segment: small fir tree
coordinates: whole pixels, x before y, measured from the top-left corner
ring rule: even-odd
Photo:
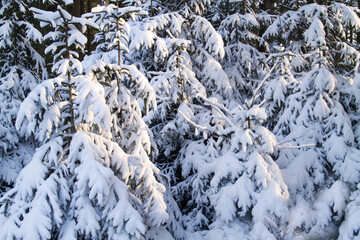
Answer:
[[[205,238],[221,238],[228,239],[236,237],[247,239],[278,239],[282,237],[288,213],[287,202],[289,195],[279,168],[269,155],[274,151],[277,145],[275,137],[265,128],[259,124],[266,119],[265,111],[258,105],[253,105],[256,99],[251,99],[244,107],[238,106],[231,110],[220,104],[213,102],[208,104],[214,114],[209,117],[213,120],[206,125],[201,126],[202,131],[208,132],[208,136],[197,141],[187,142],[186,146],[182,151],[182,156],[179,161],[182,167],[182,173],[184,180],[178,183],[174,188],[178,194],[187,200],[187,210],[184,217],[187,229],[191,231],[210,230],[206,233]]]
[[[1,229],[1,238],[6,239],[16,238],[27,239],[39,238],[44,239],[117,239],[121,238],[142,239],[149,228],[160,225],[167,217],[165,204],[162,199],[164,187],[156,181],[154,174],[158,171],[151,163],[134,154],[128,154],[112,139],[110,129],[112,122],[111,108],[106,104],[106,98],[104,89],[97,79],[82,75],[82,65],[78,58],[78,51],[85,48],[86,38],[79,29],[85,30],[88,25],[98,27],[95,23],[83,18],[72,17],[63,7],[67,4],[60,1],[56,12],[50,12],[33,8],[36,17],[42,21],[42,25],[54,29],[44,37],[53,43],[46,48],[46,52],[51,52],[54,57],[52,70],[57,77],[45,81],[37,86],[22,103],[15,126],[24,135],[34,134],[41,145],[36,151],[31,161],[21,172],[14,187],[1,199],[3,211],[7,219]]]
[[[37,51],[36,47],[38,43],[42,42],[43,36],[36,28],[36,22],[29,10],[29,1],[24,1],[13,0],[9,1],[2,1],[0,9],[0,63],[1,67],[0,72],[0,154],[1,158],[0,165],[0,181],[2,186],[0,192],[4,190],[2,187],[13,183],[22,167],[28,162],[32,152],[24,139],[19,136],[15,128],[14,124],[19,107],[21,103],[32,89],[36,86],[42,76],[46,76],[45,65],[43,57]]]

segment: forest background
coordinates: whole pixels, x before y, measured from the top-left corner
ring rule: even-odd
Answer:
[[[359,73],[360,45],[360,1],[253,0],[129,0],[105,1],[65,0],[1,0],[0,19],[0,239],[342,239],[360,239],[360,77]]]

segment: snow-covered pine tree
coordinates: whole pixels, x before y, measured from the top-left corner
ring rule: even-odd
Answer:
[[[268,49],[274,49],[274,46],[279,46],[280,44],[286,49],[283,51],[288,51],[296,55],[291,58],[291,69],[299,72],[303,71],[307,67],[307,63],[304,57],[303,33],[306,29],[306,24],[303,24],[303,19],[300,13],[301,12],[288,10],[281,15],[279,15],[265,31],[261,39],[261,44],[266,45]]]
[[[254,105],[255,99],[251,99],[243,106],[238,106],[230,110],[213,99],[206,100],[208,107],[212,109],[212,115],[208,116],[211,121],[203,121],[201,125],[194,125],[203,132],[205,137],[196,141],[187,141],[187,145],[181,151],[182,156],[180,160],[184,179],[173,188],[180,196],[187,197],[187,209],[183,216],[187,229],[191,231],[210,230],[205,233],[205,239],[230,239],[234,238],[249,239],[282,239],[288,215],[287,202],[289,195],[279,168],[269,155],[273,152],[277,145],[275,137],[265,128],[260,123],[266,119],[265,111],[258,105]]]
[[[178,6],[181,10],[176,12],[166,12],[172,5],[163,6],[164,12],[156,16],[143,19],[142,22],[136,24],[130,38],[131,38],[130,49],[141,50],[138,55],[133,56],[142,71],[147,75],[153,74],[152,83],[160,96],[158,110],[150,112],[150,116],[146,119],[153,123],[155,129],[169,129],[160,126],[168,123],[174,120],[176,115],[181,119],[183,118],[173,110],[178,108],[182,103],[191,104],[195,95],[190,93],[194,91],[190,88],[198,89],[198,94],[203,94],[207,91],[208,93],[212,92],[224,97],[230,96],[232,92],[232,88],[226,75],[215,58],[224,57],[223,43],[219,35],[207,20],[191,12],[191,18],[184,13],[193,8],[181,8],[183,2]],[[167,153],[174,151],[177,147],[168,143],[158,145],[168,147]],[[155,57],[155,63],[145,60],[151,56]],[[180,143],[175,139],[171,140],[170,134],[168,134],[170,140],[176,144]],[[175,85],[170,85],[171,81]]]
[[[347,205],[345,213],[345,219],[340,227],[339,231],[339,235],[338,239],[347,240],[351,240],[359,238],[360,235],[359,230],[360,224],[358,216],[359,216],[360,212],[360,186],[358,183],[357,189],[352,193],[350,197],[350,201]]]
[[[78,58],[78,51],[82,51],[87,40],[80,29],[85,30],[88,25],[96,27],[95,23],[86,19],[71,16],[64,8],[70,1],[58,3],[57,11],[51,12],[33,8],[36,18],[40,19],[42,24],[53,30],[44,36],[52,43],[45,50],[53,54],[52,70],[57,77],[45,81],[38,85],[22,103],[15,125],[22,135],[30,136],[32,133],[41,144],[35,153],[30,163],[21,171],[14,188],[1,198],[1,209],[6,219],[0,230],[0,238],[5,239],[117,239],[121,238],[132,239],[143,239],[150,227],[160,225],[166,218],[165,205],[162,199],[164,187],[156,181],[154,174],[157,170],[151,163],[135,155],[127,154],[112,138],[110,130],[112,126],[110,107],[106,103],[106,97],[104,89],[97,79],[82,75],[82,65]]]
[[[151,83],[158,95],[158,109],[150,111],[146,118],[154,133],[159,149],[159,154],[156,160],[158,165],[173,183],[177,181],[177,168],[182,166],[176,164],[180,149],[184,146],[185,140],[191,141],[200,138],[186,119],[208,121],[211,113],[204,105],[202,98],[206,99],[210,93],[222,103],[226,97],[231,98],[233,89],[226,75],[217,59],[224,57],[223,42],[220,36],[206,19],[198,15],[197,8],[186,4],[186,1],[180,1],[178,5],[174,5],[175,1],[170,1],[163,4],[159,1],[153,1],[153,6],[157,6],[157,15],[143,18],[141,22],[132,23],[129,49],[136,49],[138,53],[131,56],[133,60],[146,75],[152,78]],[[177,238],[181,238],[183,232],[174,219],[170,218],[168,226]],[[172,195],[167,191],[168,196],[166,200],[172,207],[173,216],[179,216],[180,214],[173,199],[177,194]],[[178,10],[172,12],[168,9]],[[156,61],[148,61],[149,58]],[[201,1],[196,1],[201,5]]]
[[[360,103],[359,95],[360,87],[360,77],[359,72],[358,65],[357,63],[354,72],[354,78],[352,79],[347,76],[343,77],[348,81],[344,81],[340,89],[341,96],[341,101],[351,121],[353,128],[355,140],[355,145],[359,150],[360,136],[360,117],[359,113]],[[359,184],[357,188],[353,185],[351,188],[352,192],[350,196],[349,202],[346,207],[345,212],[345,219],[340,227],[339,232],[339,239],[355,239],[359,237],[359,222],[357,216],[359,212],[360,207],[359,202]],[[358,63],[360,58],[360,53],[354,49],[347,55],[350,57],[348,60]],[[360,169],[359,163],[349,166],[347,163],[347,168],[351,168],[354,170],[353,175],[358,176]],[[351,77],[353,74],[350,74]]]
[[[172,13],[169,9],[174,5],[170,1],[163,5],[159,3],[157,5],[161,11],[157,16],[145,18],[135,26],[133,31],[130,37],[132,41],[129,47],[132,49],[141,50],[138,55],[134,56],[140,66],[140,70],[144,72],[165,71],[168,67],[168,60],[175,51],[179,44],[175,39],[181,39],[190,41],[185,50],[189,53],[191,67],[197,78],[201,80],[204,85],[209,87],[222,95],[226,96],[232,93],[231,85],[220,65],[217,61],[224,57],[223,41],[210,22],[197,14],[198,7],[188,7],[191,6],[206,6],[207,1],[180,1]],[[157,61],[151,62],[146,60],[149,56],[153,58]],[[215,80],[222,77],[223,81]],[[214,72],[209,70],[214,68]]]
[[[189,44],[189,41],[180,39],[173,39],[175,51],[171,55],[168,63],[169,65],[166,72],[160,72],[150,81],[159,96],[158,105],[158,110],[152,113],[151,119],[154,123],[153,129],[161,134],[163,136],[156,138],[159,145],[164,152],[165,156],[177,151],[181,146],[181,142],[188,137],[190,126],[179,112],[185,113],[188,115],[193,116],[195,110],[190,105],[195,97],[198,95],[206,96],[206,92],[205,88],[197,79],[191,67],[190,57],[186,50]],[[171,109],[178,109],[179,111],[174,111]]]
[[[37,85],[42,74],[46,77],[46,72],[44,69],[44,58],[39,54],[34,46],[42,41],[42,34],[32,25],[36,22],[29,10],[29,1],[11,0],[1,2],[0,13],[0,63],[1,67],[0,72],[0,154],[1,158],[0,165],[0,193],[3,189],[2,187],[13,183],[22,167],[31,157],[31,151],[26,145],[15,129],[14,124],[20,104],[31,90]]]
[[[285,103],[289,95],[293,93],[294,88],[297,86],[298,82],[294,77],[291,70],[290,61],[291,58],[297,56],[289,52],[284,52],[285,48],[282,45],[273,47],[278,51],[270,54],[266,61],[268,65],[273,66],[275,65],[274,71],[269,78],[262,88],[263,99],[266,101],[263,106],[268,116],[266,123],[266,125],[271,131],[277,123],[280,117],[282,116],[285,109]],[[282,133],[278,133],[281,135]]]
[[[178,153],[179,149],[183,148],[186,141],[193,141],[197,134],[192,132],[193,127],[186,119],[194,119],[196,114],[205,116],[209,114],[200,103],[195,103],[196,99],[206,96],[206,88],[200,83],[191,69],[190,62],[190,57],[186,50],[190,41],[180,39],[176,39],[174,44],[176,51],[169,57],[168,68],[166,72],[158,72],[157,76],[153,77],[151,83],[154,87],[159,97],[158,104],[158,111],[152,113],[152,128],[155,133],[158,134],[156,139],[160,150],[160,154],[157,158],[157,163],[162,169],[169,182],[173,183],[177,181],[176,176],[176,168],[180,166],[177,163]],[[180,227],[178,221],[182,222],[184,218],[179,219],[180,211],[173,199],[179,200],[183,198],[183,193],[176,192],[172,195],[168,192],[166,200],[172,208],[173,219],[169,219],[169,226],[175,237],[180,239],[185,237],[181,225]],[[176,112],[171,110],[176,108]],[[168,189],[171,191],[170,184]]]
[[[211,230],[205,237],[209,239],[238,237],[241,232],[245,238],[251,232],[256,240],[266,237],[275,239],[283,234],[276,229],[283,229],[287,211],[286,203],[287,191],[277,167],[267,153],[272,151],[275,143],[272,135],[265,129],[256,125],[256,133],[249,138],[262,139],[260,131],[266,132],[266,143],[260,151],[254,143],[242,157],[237,149],[240,141],[239,135],[244,136],[241,126],[233,135],[229,128],[240,125],[247,129],[250,119],[234,120],[234,116],[242,109],[234,110],[234,114],[221,105],[224,101],[231,106],[232,87],[221,67],[214,71],[214,67],[204,68],[201,64],[211,62],[216,63],[215,58],[208,53],[221,53],[215,49],[222,41],[215,39],[220,39],[207,20],[193,14],[192,28],[198,30],[191,35],[184,35],[189,31],[184,23],[190,20],[184,15],[169,15],[163,14],[148,19],[133,38],[133,46],[141,47],[145,46],[154,47],[160,63],[152,66],[160,70],[162,66],[166,66],[166,70],[151,72],[154,76],[151,82],[159,96],[157,112],[151,112],[148,119],[152,121],[153,130],[159,137],[160,154],[157,160],[164,165],[163,169],[170,175],[174,176],[172,183],[173,195],[181,206],[184,225],[188,231]],[[249,190],[249,195],[238,201],[245,206],[235,206],[238,202],[235,197],[229,195],[236,187],[232,184],[240,178],[241,173],[245,176],[237,183],[244,188],[250,182],[254,188]],[[256,163],[255,157],[248,160],[247,154],[251,155],[253,151],[259,154],[270,168],[263,171],[264,175],[255,177],[255,169],[263,165]],[[279,207],[275,210],[260,199],[255,201],[254,196],[263,194],[277,202]],[[274,179],[270,188],[262,187],[260,182],[267,173]],[[242,111],[249,115],[257,112],[263,117],[262,112],[251,108]],[[280,188],[282,196],[277,196],[271,187]],[[277,219],[267,221],[263,217],[268,210],[270,219]],[[232,136],[234,137],[232,150],[229,150]],[[203,75],[205,69],[212,78]],[[243,166],[249,161],[249,171]],[[149,69],[143,60],[143,69]],[[176,169],[181,170],[181,175],[177,174]],[[236,213],[244,207],[242,214]],[[250,216],[252,208],[257,210]],[[206,30],[203,36],[199,30]],[[205,44],[210,42],[218,43],[213,45]],[[169,26],[168,32],[162,30]],[[228,160],[232,164],[223,164]],[[240,182],[246,178],[250,181]],[[259,120],[257,115],[253,121]],[[248,143],[244,142],[244,150]],[[214,188],[210,183],[213,179]],[[239,169],[240,164],[245,169]],[[228,176],[230,171],[234,176]],[[220,198],[225,191],[224,198]],[[255,206],[258,200],[260,205]],[[153,34],[155,28],[157,35]],[[220,83],[224,78],[226,82]],[[253,223],[255,227],[251,230]],[[160,40],[165,37],[165,41]]]
[[[100,82],[103,83],[106,91],[107,104],[111,107],[113,116],[112,118],[113,126],[113,138],[118,140],[121,146],[125,148],[128,153],[143,155],[141,154],[149,155],[151,146],[151,133],[142,119],[142,112],[147,113],[151,107],[156,108],[155,92],[149,83],[147,79],[134,65],[130,65],[125,53],[129,53],[128,44],[128,36],[130,27],[126,20],[127,19],[141,13],[140,8],[136,7],[119,7],[113,4],[106,6],[93,8],[91,14],[87,15],[100,25],[100,31],[96,35],[95,41],[98,45],[96,49],[91,56],[87,57],[84,62],[86,72],[94,74],[99,78],[101,78]]]
[[[139,7],[127,6],[121,6],[126,2],[116,1],[115,4],[111,3],[106,6],[100,6],[93,8],[91,13],[86,15],[100,26],[99,31],[95,36],[96,50],[89,56],[85,58],[84,62],[85,70],[90,77],[95,77],[104,86],[106,103],[110,108],[111,114],[112,130],[112,140],[118,143],[126,153],[139,157],[141,164],[147,164],[158,174],[158,170],[150,161],[149,156],[156,154],[156,145],[154,145],[152,133],[142,118],[143,111],[146,115],[151,107],[156,108],[156,95],[154,90],[144,75],[139,71],[135,65],[131,65],[126,55],[129,51],[128,47],[129,41],[128,36],[131,30],[127,20],[132,19],[134,20],[136,15],[145,13]],[[163,216],[156,219],[148,219],[147,225],[154,227],[158,227],[167,217]],[[150,207],[152,201],[157,202],[161,206],[163,199],[156,196],[150,196],[145,205]],[[139,183],[137,187],[137,194],[142,195],[149,191],[148,186]],[[146,238],[152,237],[156,239],[156,236],[147,235]],[[147,234],[155,234],[151,232]]]
[[[354,136],[350,120],[340,101],[340,79],[335,77],[329,70],[330,65],[326,58],[328,49],[325,34],[324,26],[318,17],[314,17],[310,26],[304,34],[305,40],[312,49],[310,59],[312,63],[312,70],[305,75],[299,85],[287,99],[285,103],[285,109],[274,129],[276,133],[286,135],[280,140],[290,142],[290,147],[299,146],[303,149],[282,151],[277,161],[283,170],[284,179],[288,186],[294,205],[291,211],[288,232],[293,237],[298,234],[305,234],[304,231],[310,231],[309,235],[328,237],[335,233],[328,230],[337,228],[341,222],[348,198],[350,188],[359,180],[358,161],[355,156],[359,151],[354,146]],[[313,147],[308,145],[313,143]]]
[[[221,21],[218,30],[225,42],[225,58],[221,62],[226,72],[235,88],[238,89],[236,97],[242,96],[240,101],[244,101],[246,98],[251,96],[251,90],[256,88],[258,81],[254,80],[260,78],[266,73],[266,67],[264,63],[265,57],[259,50],[260,39],[259,34],[261,24],[265,19],[270,18],[265,13],[259,14],[259,5],[261,1],[252,1],[248,0],[238,1],[230,1],[224,0],[222,6],[228,10]]]
[[[305,33],[310,27],[314,19],[319,19],[324,26],[325,38],[329,50],[326,57],[331,66],[335,66],[339,73],[352,72],[356,69],[356,49],[352,43],[347,40],[351,37],[347,37],[348,33],[347,29],[352,28],[355,32],[360,26],[360,20],[354,7],[342,3],[334,2],[328,5],[320,5],[316,3],[308,4],[304,5],[303,1],[299,1],[293,4],[301,6],[291,10],[287,11],[277,18],[264,33],[261,40],[262,44],[282,43],[286,50],[291,52],[299,56],[292,59],[291,64],[295,70],[299,71],[311,69],[311,61],[309,51],[312,51],[312,47],[305,38]],[[319,28],[317,31],[321,31]]]
[[[342,219],[350,191],[356,191],[356,186],[359,176],[359,162],[354,155],[359,153],[354,140],[354,133],[352,129],[353,114],[349,115],[356,99],[355,94],[357,87],[350,86],[352,73],[357,72],[359,53],[346,38],[348,27],[358,29],[360,23],[354,8],[343,3],[331,2],[327,5],[311,4],[304,5],[302,1],[291,2],[293,11],[287,11],[276,19],[265,33],[262,40],[268,39],[272,46],[282,43],[286,50],[292,52],[297,55],[289,60],[298,83],[293,89],[291,94],[287,97],[279,119],[274,128],[274,132],[283,146],[278,157],[277,162],[281,168],[291,196],[293,206],[291,210],[289,226],[288,230],[291,237],[307,234],[312,237],[329,238],[335,236]],[[355,227],[347,225],[346,230]],[[353,221],[344,221],[348,223],[357,224]],[[343,227],[343,234],[350,234],[345,232]]]

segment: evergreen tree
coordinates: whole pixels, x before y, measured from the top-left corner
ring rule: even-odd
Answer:
[[[151,227],[160,225],[166,218],[165,205],[162,199],[164,188],[155,178],[156,169],[151,163],[136,155],[126,153],[111,137],[112,118],[111,109],[106,103],[106,97],[104,89],[97,79],[82,74],[82,65],[78,58],[78,52],[84,49],[87,39],[79,29],[85,30],[87,26],[98,27],[95,23],[85,19],[71,16],[64,8],[67,2],[59,2],[57,11],[51,12],[33,8],[36,18],[40,19],[43,25],[53,29],[44,37],[52,42],[45,50],[51,52],[54,60],[52,67],[55,78],[46,80],[37,86],[22,103],[15,125],[22,135],[34,135],[41,145],[36,151],[30,163],[21,171],[14,188],[1,198],[2,207],[6,219],[0,230],[2,239],[32,239],[36,238],[47,239],[117,239],[121,238],[142,239]]]
[[[274,44],[281,43],[289,51],[299,56],[292,59],[291,64],[295,70],[300,71],[305,70],[309,70],[313,61],[310,53],[313,47],[309,38],[314,38],[323,31],[324,33],[324,40],[329,50],[326,57],[331,67],[335,67],[339,73],[353,72],[357,68],[356,61],[357,51],[351,43],[347,39],[347,30],[350,26],[356,30],[360,27],[360,20],[356,13],[355,8],[345,4],[335,2],[328,5],[320,5],[315,3],[309,4],[304,4],[301,0],[297,3],[292,3],[298,6],[295,10],[287,11],[276,19],[265,32],[262,38],[262,45],[267,40]],[[319,19],[323,27],[313,25],[317,29],[311,29],[312,22]],[[312,34],[312,36],[307,35]]]
[[[187,141],[186,147],[181,151],[182,156],[181,163],[184,180],[177,184],[174,188],[179,195],[187,197],[187,206],[184,218],[188,230],[193,231],[205,230],[209,229],[205,236],[206,239],[229,239],[233,238],[254,239],[279,239],[283,237],[283,232],[287,218],[287,200],[289,195],[280,170],[269,154],[273,153],[277,145],[275,137],[265,128],[259,124],[267,118],[264,110],[258,105],[254,105],[255,100],[253,97],[244,107],[238,106],[230,110],[220,104],[213,103],[209,105],[213,113],[209,122],[201,127],[202,131],[207,132],[203,139],[195,141]]]
[[[217,59],[224,57],[223,42],[220,36],[206,19],[198,15],[199,9],[195,7],[195,1],[190,2],[182,1],[175,7],[172,1],[162,4],[153,0],[153,6],[157,6],[157,15],[143,18],[141,22],[134,23],[132,29],[129,48],[138,50],[137,54],[131,56],[133,60],[139,66],[139,70],[152,78],[150,82],[158,96],[158,108],[149,112],[149,116],[145,118],[150,125],[159,148],[159,154],[156,159],[157,164],[168,177],[172,185],[178,181],[177,169],[181,168],[179,152],[183,147],[186,140],[192,141],[201,138],[196,130],[186,119],[193,121],[208,121],[212,113],[205,107],[204,99],[208,98],[210,94],[221,102],[227,97],[231,97],[233,89],[226,75]],[[179,202],[182,197],[176,193],[172,195],[168,191],[166,202],[173,207],[170,215],[176,218],[169,218],[168,226],[177,238],[183,237],[183,232],[178,223],[180,214],[179,210],[175,203],[174,198]],[[199,6],[207,1],[196,1]],[[149,57],[156,60],[148,61]],[[199,116],[208,117],[204,120]],[[171,9],[178,11],[169,11]]]
[[[134,26],[134,31],[131,35],[130,49],[142,50],[133,56],[142,71],[147,75],[152,74],[154,76],[151,82],[160,97],[157,111],[151,111],[147,120],[154,122],[153,129],[164,129],[163,134],[168,129],[173,129],[177,133],[176,126],[182,128],[181,124],[173,124],[177,118],[182,119],[184,118],[173,110],[184,104],[189,106],[193,104],[197,94],[205,97],[209,93],[218,94],[224,98],[232,94],[232,87],[226,75],[219,64],[216,59],[224,56],[223,43],[219,35],[207,20],[199,16],[193,14],[191,18],[184,15],[185,8],[181,8],[180,12],[171,12],[148,18],[143,19],[142,22]],[[163,142],[158,145],[168,147],[167,154],[177,149],[176,144],[178,138],[170,139],[175,145]],[[156,62],[149,62],[145,59],[153,55]],[[162,141],[165,141],[166,135],[170,136],[171,134],[164,134]],[[189,34],[188,40],[184,35]],[[164,127],[169,122],[169,127]],[[184,135],[188,130],[179,135]],[[179,132],[184,132],[179,128]],[[164,7],[164,11],[168,8]]]
[[[359,185],[358,183],[357,190],[352,193],[350,197],[350,203],[348,204],[347,205],[345,213],[345,219],[340,227],[339,232],[339,238],[337,239],[342,239],[346,240],[355,239],[359,237],[359,217],[358,219],[360,208],[359,209],[360,202],[360,198]]]
[[[264,47],[260,37],[261,31],[271,23],[273,17],[267,13],[260,10],[261,1],[242,0],[236,1],[221,0],[217,2],[217,6],[212,10],[216,12],[218,7],[221,16],[212,16],[212,20],[219,23],[217,29],[223,38],[225,43],[225,57],[221,62],[224,69],[233,84],[237,90],[234,97],[238,99],[243,103],[245,99],[252,96],[252,89],[256,89],[257,85],[269,69],[265,63]]]
[[[18,134],[14,126],[15,119],[21,103],[30,91],[35,87],[42,75],[46,76],[44,59],[37,51],[36,45],[43,40],[42,34],[38,31],[34,25],[36,23],[29,10],[29,5],[28,1],[10,0],[12,1],[2,1],[0,9],[0,63],[1,67],[0,72],[0,154],[1,158],[0,165],[0,181],[2,186],[11,185],[15,180],[19,171],[31,156],[31,150],[26,147],[26,143]],[[5,190],[1,187],[0,191]]]
[[[297,56],[289,52],[284,52],[285,48],[281,45],[277,47],[275,45],[274,48],[279,52],[271,53],[267,60],[268,65],[274,65],[274,71],[271,75],[269,79],[264,85],[262,89],[263,98],[267,101],[264,103],[264,107],[268,115],[268,120],[266,121],[266,125],[271,131],[278,122],[283,115],[285,110],[285,103],[289,96],[293,93],[294,89],[298,84],[298,82],[295,78],[291,70],[290,59]],[[274,133],[280,135],[286,133],[284,132],[278,133],[276,130]]]
[[[235,86],[239,89],[238,94],[244,96],[251,91],[252,88],[256,88],[256,83],[252,80],[257,79],[265,73],[264,65],[262,63],[264,56],[257,48],[260,39],[255,32],[259,30],[260,24],[256,18],[255,13],[253,11],[243,14],[235,13],[225,18],[221,23],[219,27],[219,30],[226,44],[225,48],[226,56],[223,62],[225,70]]]
[[[155,91],[150,85],[147,78],[137,69],[135,65],[127,64],[129,63],[124,52],[128,52],[128,36],[131,30],[130,25],[126,22],[130,18],[134,19],[136,15],[143,14],[140,8],[130,6],[118,7],[124,4],[119,1],[114,5],[112,3],[106,6],[99,6],[92,9],[92,13],[86,15],[100,26],[99,32],[95,36],[95,43],[98,44],[96,49],[90,56],[86,57],[83,63],[86,69],[87,75],[94,77],[102,84],[105,90],[105,94],[106,104],[110,107],[112,127],[112,140],[117,143],[127,153],[138,157],[142,160],[139,164],[146,164],[150,166],[153,171],[159,174],[158,170],[150,161],[149,156],[155,154],[157,149],[153,141],[152,133],[142,118],[142,112],[147,113],[152,106],[156,109],[156,104]],[[153,212],[159,211],[158,207],[164,207],[163,199],[155,195],[150,195],[144,204],[150,213],[149,215],[157,215]],[[147,225],[154,227],[158,227],[167,218],[166,214],[161,217],[147,219]],[[138,182],[137,191],[137,195],[146,195],[149,190],[147,184],[142,185]],[[147,175],[151,175],[150,171]],[[147,238],[151,237],[147,234]]]
[[[68,12],[75,11],[85,2],[59,1],[55,12],[31,8],[28,0],[1,1],[0,14],[0,177],[0,239],[189,239],[194,237],[208,239],[296,239],[300,238],[357,239],[359,235],[360,123],[360,100],[359,53],[356,39],[360,21],[354,1],[278,1],[271,7],[275,1],[229,0],[146,1],[130,0],[105,1],[82,17],[74,17]],[[45,51],[53,57],[51,78],[47,77],[44,59],[36,52],[43,47],[39,44],[48,44]],[[96,28],[94,43],[89,43],[84,33],[89,26]],[[47,33],[44,38],[36,28],[39,20]],[[82,60],[85,45],[95,50]]]
[[[311,48],[308,59],[312,65],[311,69],[301,80],[299,84],[287,98],[284,110],[275,126],[274,130],[283,141],[290,142],[290,146],[300,146],[298,150],[283,150],[278,159],[278,163],[283,169],[284,176],[293,200],[294,207],[292,208],[289,228],[291,236],[303,231],[310,231],[309,235],[322,236],[331,229],[335,229],[340,225],[351,186],[358,181],[359,172],[352,167],[359,165],[354,154],[358,151],[354,146],[354,136],[350,120],[340,101],[341,92],[339,91],[341,84],[337,78],[330,72],[331,66],[329,59],[325,28],[322,22],[315,14],[309,27],[304,33],[305,44]],[[313,147],[308,146],[313,143]]]
[[[350,192],[357,191],[354,187],[359,177],[356,142],[354,140],[353,121],[350,113],[354,110],[350,102],[354,103],[356,98],[352,96],[357,87],[349,85],[351,75],[357,72],[358,67],[356,63],[358,56],[358,52],[347,39],[347,30],[350,26],[358,30],[359,19],[355,12],[353,7],[343,4],[329,1],[327,5],[310,4],[300,1],[289,2],[291,10],[287,11],[276,19],[264,34],[262,41],[267,39],[273,48],[281,43],[291,54],[289,71],[287,75],[292,72],[297,80],[286,91],[287,98],[282,103],[282,107],[275,111],[275,116],[280,116],[274,125],[274,132],[283,146],[278,157],[277,162],[281,168],[292,200],[288,233],[292,237],[306,234],[313,237],[333,237],[341,223]],[[274,99],[270,98],[268,113],[273,111]]]

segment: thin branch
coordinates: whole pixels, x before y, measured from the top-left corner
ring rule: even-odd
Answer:
[[[258,96],[257,94],[268,79],[279,63],[280,61],[280,59],[278,59],[278,60],[271,69],[266,75],[262,81],[258,86],[253,93],[253,96],[251,100],[251,104],[246,106],[250,109],[253,105],[255,101]]]
[[[192,125],[197,128],[208,131],[214,133],[218,135],[220,135],[220,133],[219,132],[214,130],[207,127],[202,126],[197,124],[190,119],[182,113],[182,112],[178,110],[178,114],[179,112],[185,120]]]
[[[277,146],[281,149],[299,149],[309,147],[314,147],[317,145],[314,143],[310,144],[306,144],[298,146],[293,146],[281,145]]]

